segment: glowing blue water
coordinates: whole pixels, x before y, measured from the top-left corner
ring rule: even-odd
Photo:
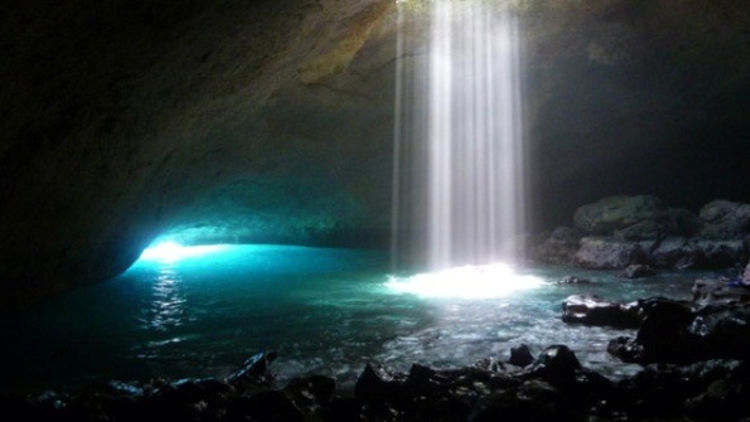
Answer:
[[[150,377],[223,376],[258,350],[277,350],[280,356],[274,367],[282,379],[309,373],[327,374],[351,383],[367,361],[374,358],[404,370],[414,361],[439,366],[464,365],[490,355],[506,359],[510,347],[525,341],[536,351],[552,343],[570,344],[583,362],[613,375],[633,368],[616,362],[605,353],[606,342],[614,336],[633,333],[608,329],[566,326],[559,321],[560,301],[569,294],[590,292],[621,301],[659,294],[686,298],[696,273],[673,273],[642,281],[625,281],[606,274],[559,268],[536,269],[535,274],[551,282],[567,274],[590,276],[596,283],[586,286],[556,286],[550,283],[538,289],[516,293],[500,299],[480,300],[422,299],[406,294],[399,295],[386,290],[388,254],[378,251],[270,246],[238,246],[197,259],[170,263],[140,262],[112,281],[85,288],[0,321],[4,349],[0,366],[2,390],[58,388],[72,389],[100,379],[145,379]]]

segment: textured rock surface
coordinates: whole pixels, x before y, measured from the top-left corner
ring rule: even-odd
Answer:
[[[127,267],[154,237],[166,231],[189,228],[207,239],[373,245],[383,240],[388,228],[396,21],[391,0],[202,1],[147,2],[77,0],[65,2],[27,1],[1,7],[0,92],[0,275],[6,288],[0,302],[5,305],[110,277]],[[547,221],[572,214],[572,207],[616,190],[655,193],[670,201],[689,184],[693,202],[709,200],[721,186],[732,199],[749,192],[746,184],[715,181],[743,179],[748,148],[746,144],[749,72],[745,30],[750,24],[747,1],[735,0],[723,2],[662,0],[646,2],[537,0],[518,3],[526,38],[527,116],[531,145],[535,210]],[[424,17],[416,7],[406,21],[417,23],[411,36],[424,39]],[[404,53],[407,61],[424,53],[424,48]]]

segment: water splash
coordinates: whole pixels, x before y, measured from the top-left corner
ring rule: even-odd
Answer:
[[[399,32],[396,92],[396,125],[394,148],[393,241],[394,257],[421,261],[433,269],[442,269],[457,265],[518,262],[523,246],[521,236],[525,231],[524,209],[525,203],[524,161],[521,83],[520,37],[517,19],[509,13],[495,10],[481,1],[434,0],[430,4],[430,31],[427,52],[416,59],[409,51],[418,49],[408,31],[403,10],[399,10]]]

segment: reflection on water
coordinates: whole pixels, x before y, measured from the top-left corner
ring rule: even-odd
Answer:
[[[164,266],[159,271],[153,284],[152,294],[148,301],[148,305],[142,308],[139,320],[141,323],[142,328],[149,330],[166,331],[183,325],[186,321],[186,300],[182,291],[182,285],[183,281],[181,275],[174,267],[168,266]]]

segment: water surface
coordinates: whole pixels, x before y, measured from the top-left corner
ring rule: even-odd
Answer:
[[[384,286],[388,278],[388,255],[384,251],[247,245],[176,262],[140,261],[118,278],[47,301],[18,315],[0,320],[3,335],[2,390],[39,391],[49,388],[74,389],[99,380],[114,378],[128,380],[163,376],[171,378],[225,376],[248,356],[263,350],[276,350],[280,357],[273,366],[281,380],[312,372],[332,376],[351,384],[368,360],[380,360],[404,371],[414,362],[443,367],[469,364],[489,356],[506,359],[512,346],[527,342],[535,354],[548,344],[568,344],[585,364],[614,377],[634,371],[637,367],[620,363],[605,352],[607,340],[619,335],[633,335],[634,331],[570,326],[560,322],[560,303],[567,295],[591,292],[613,300],[628,301],[657,294],[687,299],[694,279],[705,274],[676,272],[636,281],[619,279],[606,272],[589,272],[560,267],[535,268],[529,272],[546,280],[542,287],[492,299],[424,299],[408,294],[396,294]],[[568,274],[589,277],[594,283],[587,285],[556,286],[553,282]]]

